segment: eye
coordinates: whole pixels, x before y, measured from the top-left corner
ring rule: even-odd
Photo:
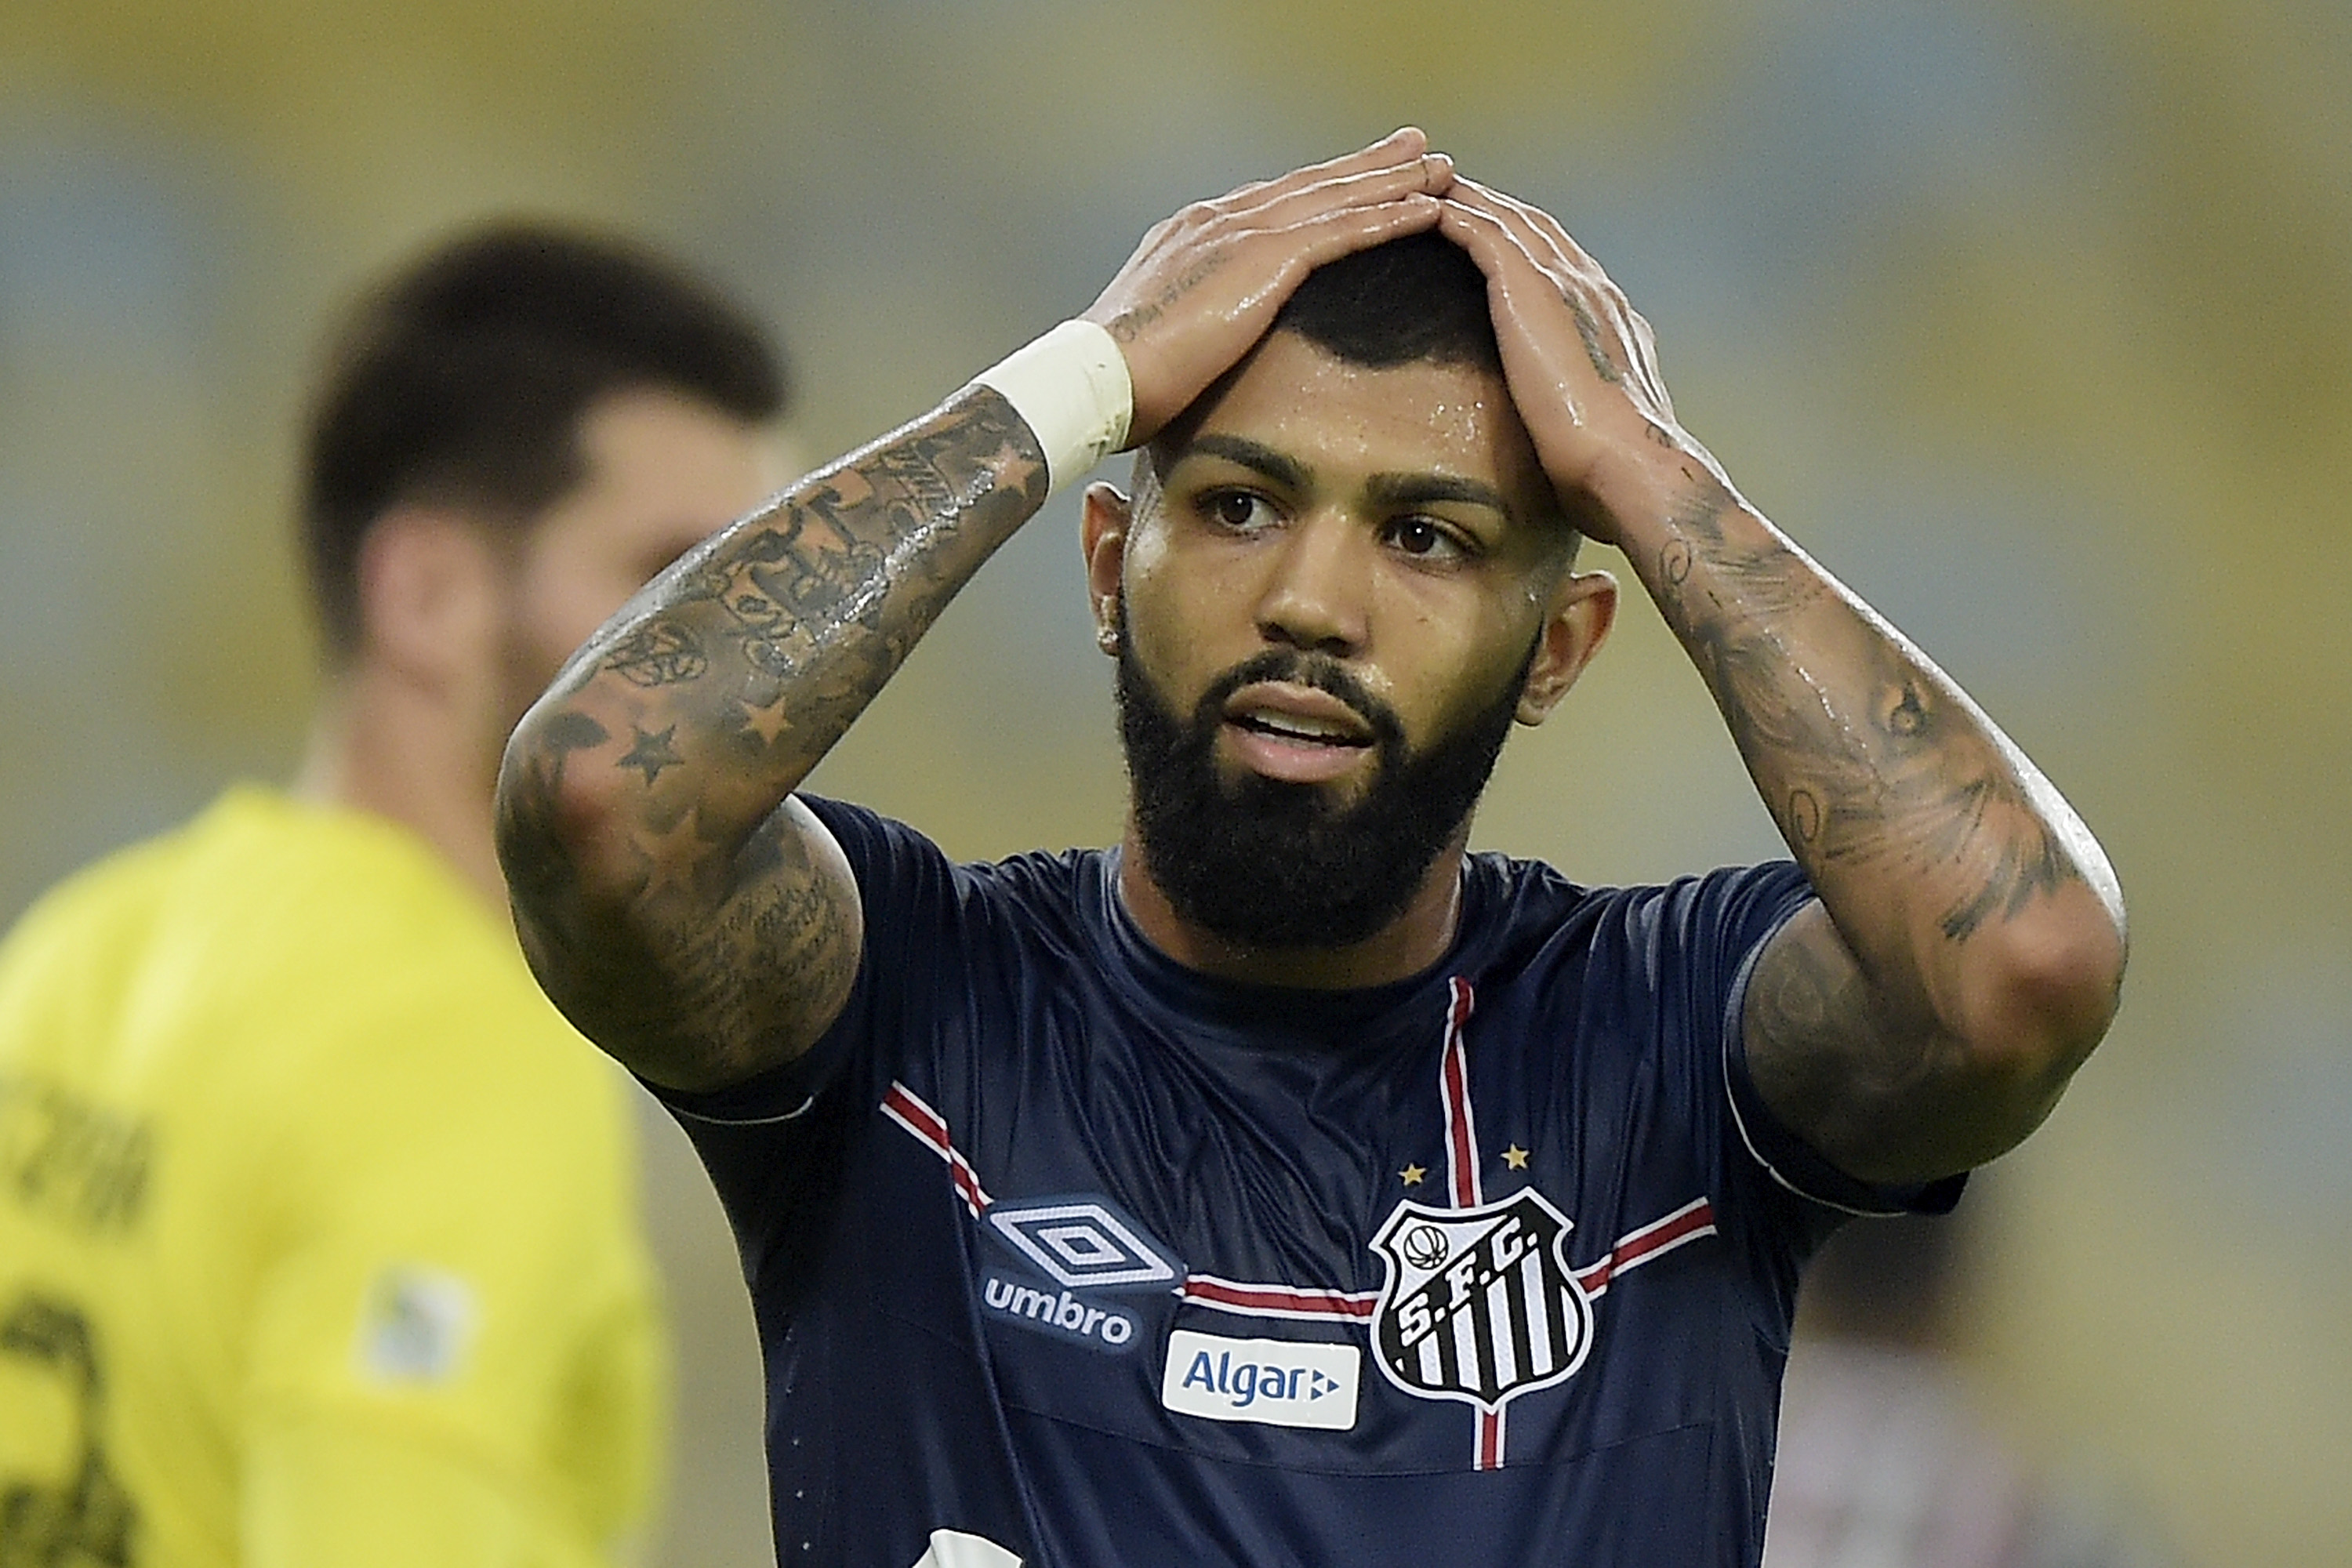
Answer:
[[[1455,561],[1472,553],[1467,544],[1451,530],[1426,516],[1408,515],[1392,520],[1386,527],[1387,541],[1395,548],[1411,557],[1430,561]]]
[[[1202,512],[1210,521],[1223,528],[1236,531],[1253,531],[1276,521],[1272,508],[1264,499],[1249,491],[1237,489],[1223,489],[1208,492],[1201,498],[1200,506]]]

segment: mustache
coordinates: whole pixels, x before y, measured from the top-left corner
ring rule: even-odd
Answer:
[[[1276,647],[1265,650],[1232,668],[1212,682],[1195,709],[1195,723],[1204,730],[1221,722],[1225,703],[1240,689],[1262,682],[1280,682],[1308,687],[1330,695],[1349,708],[1368,726],[1380,748],[1389,752],[1403,745],[1403,726],[1394,710],[1368,690],[1342,664],[1329,657],[1295,648]]]

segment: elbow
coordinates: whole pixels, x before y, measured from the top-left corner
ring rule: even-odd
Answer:
[[[525,718],[508,743],[497,784],[495,805],[496,849],[517,916],[527,926],[556,917],[563,900],[579,898],[597,886],[594,868],[609,858],[620,827],[622,806],[612,770],[571,766],[574,753],[593,749],[610,739],[604,727],[581,713],[561,710],[549,713],[544,703]]]
[[[1955,1033],[1982,1072],[2033,1110],[2033,1121],[2048,1112],[2071,1078],[2104,1037],[2117,1010],[2128,947],[2119,908],[2079,884],[1978,939],[1984,950],[1976,953]]]
[[[613,770],[577,766],[573,753],[601,742],[602,726],[546,724],[542,710],[534,710],[508,742],[494,800],[496,845],[520,949],[544,993],[583,1034],[633,1068],[641,1056],[615,1034],[614,1020],[625,1012],[626,992],[613,983],[627,958],[642,956],[627,917],[627,892],[613,873],[622,806],[616,792],[598,786]]]

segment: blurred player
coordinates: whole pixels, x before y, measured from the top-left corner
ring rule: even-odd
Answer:
[[[2066,1467],[2039,1464],[2011,1447],[1977,1410],[1953,1348],[1960,1335],[1966,1282],[1982,1272],[1976,1237],[1965,1215],[1912,1216],[1839,1231],[1808,1264],[1787,1370],[1763,1563],[1766,1568],[2179,1568],[2146,1500]]]
[[[786,478],[769,426],[783,404],[782,368],[760,330],[732,305],[656,258],[604,240],[522,226],[485,231],[430,254],[362,302],[335,346],[304,449],[303,535],[331,669],[300,783],[293,792],[237,786],[189,825],[85,869],[35,905],[0,953],[0,1563],[227,1565],[604,1563],[645,1524],[665,1430],[668,1348],[636,1216],[636,1152],[623,1084],[545,1003],[514,948],[491,843],[490,794],[504,737],[565,656],[653,573]]]
[[[667,1094],[713,1172],[743,1245],[769,1363],[772,1492],[782,1561],[830,1565],[1753,1564],[1759,1552],[1778,1382],[1802,1259],[1848,1214],[1948,1207],[1964,1173],[2037,1125],[2110,1018],[2123,961],[2120,894],[2100,850],[2063,801],[1951,682],[1742,500],[1667,403],[1646,323],[1549,216],[1463,179],[1409,131],[1361,153],[1190,207],[1154,230],[1092,307],[914,423],[832,466],[688,556],[599,634],[517,731],[501,780],[501,847],[533,965],[581,1027]],[[1116,666],[1132,810],[1118,848],[959,867],[909,828],[795,791],[950,597],[1062,479],[1139,442],[1134,496],[1088,491],[1083,538],[1099,638]],[[1465,852],[1471,812],[1507,730],[1546,717],[1602,641],[1617,585],[1574,562],[1580,534],[1619,548],[1706,679],[1796,859],[1649,888],[1585,890],[1542,866]]]

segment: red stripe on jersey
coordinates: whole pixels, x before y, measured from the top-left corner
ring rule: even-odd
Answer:
[[[1365,1321],[1373,1315],[1379,1292],[1352,1293],[1335,1290],[1266,1284],[1245,1284],[1197,1274],[1188,1277],[1179,1292],[1184,1299],[1221,1310],[1258,1316],[1320,1320],[1334,1317]]]
[[[1578,1273],[1576,1278],[1589,1296],[1597,1297],[1605,1291],[1614,1276],[1705,1236],[1717,1234],[1710,1201],[1703,1196],[1621,1237],[1610,1254]]]
[[[1465,1026],[1475,1008],[1475,993],[1467,981],[1458,975],[1449,979],[1449,999],[1440,1067],[1440,1085],[1449,1192],[1454,1208],[1473,1208],[1483,1203],[1480,1161],[1469,1089]],[[1501,1466],[1502,1429],[1499,1412],[1476,1412],[1474,1436],[1474,1468],[1491,1469]]]
[[[894,1079],[878,1109],[934,1152],[949,1165],[951,1183],[976,1219],[992,1202],[968,1161],[953,1144],[946,1119],[901,1083]]]
[[[1466,981],[1458,976],[1449,979],[1450,997],[1441,1063],[1441,1091],[1444,1112],[1444,1131],[1451,1199],[1456,1208],[1475,1207],[1482,1202],[1479,1161],[1467,1078],[1465,1026],[1475,1006],[1474,991]]]
[[[1504,1411],[1498,1410],[1492,1412],[1479,1411],[1475,1469],[1500,1469],[1504,1461]]]

